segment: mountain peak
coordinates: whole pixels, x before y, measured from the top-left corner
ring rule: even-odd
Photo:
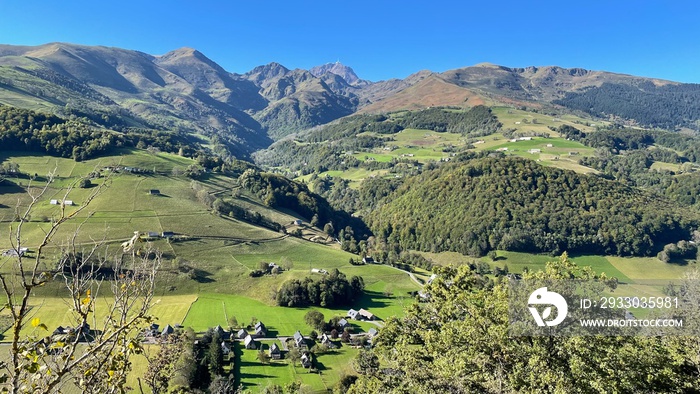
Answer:
[[[356,74],[353,69],[348,66],[343,65],[339,60],[333,63],[327,63],[323,65],[313,67],[308,71],[312,74],[317,77],[319,77],[327,73],[331,73],[339,76],[345,80],[349,85],[357,85],[365,83],[366,81],[360,79]]]

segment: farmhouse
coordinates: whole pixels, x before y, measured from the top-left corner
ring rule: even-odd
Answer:
[[[541,149],[531,149],[527,151],[529,152],[527,153],[533,154],[537,153],[541,153]]]
[[[170,334],[174,333],[174,329],[171,325],[167,324],[161,332],[161,336],[164,337]]]
[[[152,323],[149,327],[149,328],[144,330],[144,336],[147,337],[152,338],[158,336],[159,332],[159,325],[155,323]]]
[[[67,334],[68,332],[68,330],[62,326],[58,326],[53,332],[53,335],[60,335]]]
[[[294,338],[295,346],[298,347],[302,348],[306,348],[307,346],[306,342],[303,336],[300,331],[296,331],[294,334]]]
[[[519,137],[518,140],[523,141],[528,141],[532,140],[532,137]]]
[[[219,325],[217,325],[214,329],[214,330],[223,340],[227,340],[230,338],[231,334],[231,333],[226,331]]]
[[[364,264],[374,264],[375,262],[375,261],[372,257],[368,256],[364,256],[362,260]]]
[[[54,199],[52,199],[51,201],[50,199],[50,204],[53,205],[59,205],[59,204],[58,200]]]
[[[248,334],[246,330],[245,329],[241,329],[237,332],[236,337],[239,339],[244,339]]]
[[[497,148],[496,151],[508,151],[508,148],[507,147],[503,147],[501,148]]]
[[[147,236],[150,238],[158,238],[160,237],[160,233],[156,232],[149,231],[148,233],[147,231]]]
[[[169,231],[165,231],[160,235],[164,238],[173,238],[174,236],[174,232]]]
[[[71,200],[64,200],[63,203],[64,206],[73,206],[74,204],[75,203]]]
[[[248,335],[247,335],[244,340],[244,345],[246,349],[250,349],[252,350],[257,349],[256,343],[255,342],[252,336]]]
[[[549,148],[553,147],[553,144],[549,143],[551,144],[547,144],[546,147]]]
[[[373,338],[378,334],[378,330],[375,328],[371,328],[368,332],[368,336],[371,338]]]
[[[346,319],[342,319],[337,322],[338,326],[341,330],[341,331],[345,329],[345,328],[349,326],[349,324],[347,320]]]
[[[301,363],[304,368],[310,368],[312,364],[311,357],[311,356],[309,353],[305,352],[301,357]]]
[[[228,355],[231,351],[230,347],[225,343],[227,342],[222,342],[221,345],[222,352],[224,355]]]
[[[2,255],[4,256],[19,257],[24,256],[24,254],[28,252],[28,248],[26,247],[22,247],[17,250],[18,249],[10,249],[5,251]]]
[[[270,346],[269,351],[269,355],[271,359],[277,360],[281,359],[281,351],[279,347],[276,343],[274,343]]]
[[[293,221],[293,224],[297,226],[301,226],[303,223],[303,221],[301,219],[297,219]]]
[[[265,337],[267,334],[267,330],[265,326],[262,322],[257,322],[254,327],[255,329],[255,336],[258,337]]]
[[[352,319],[357,320],[361,319],[361,317],[359,314],[359,312],[353,309],[350,309],[347,314],[348,317]]]
[[[150,195],[155,195],[157,196],[161,194],[160,191],[161,190],[155,189],[150,189],[149,192]]]
[[[375,315],[368,311],[364,309],[360,309],[358,313],[361,317],[367,320],[375,320]]]
[[[326,346],[331,349],[335,348],[335,344],[331,341],[330,335],[329,337],[325,332],[320,338],[321,344],[327,345]]]

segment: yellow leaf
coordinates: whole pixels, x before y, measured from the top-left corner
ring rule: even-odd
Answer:
[[[38,318],[34,318],[33,320],[32,318],[31,324],[34,328],[35,327],[39,326],[40,322],[40,319]]]
[[[89,297],[91,293],[91,291],[89,288],[86,292],[86,295]]]

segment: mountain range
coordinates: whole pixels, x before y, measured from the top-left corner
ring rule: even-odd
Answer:
[[[126,49],[58,43],[37,46],[0,45],[0,103],[65,116],[85,116],[104,127],[124,132],[132,128],[149,128],[191,134],[228,148],[234,155],[244,157],[286,136],[357,112],[374,113],[442,106],[470,107],[478,104],[518,106],[553,112],[576,112],[637,125],[678,129],[683,128],[700,129],[700,86],[579,68],[541,67],[512,68],[485,63],[444,72],[420,71],[406,78],[374,82],[360,79],[351,68],[338,62],[314,67],[309,70],[289,69],[278,63],[263,64],[244,74],[230,73],[194,48],[182,48],[157,56]]]

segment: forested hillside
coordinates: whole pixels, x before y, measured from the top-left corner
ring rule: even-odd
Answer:
[[[579,92],[569,92],[561,99],[552,101],[571,109],[580,110],[595,116],[606,117],[611,115],[623,118],[636,120],[640,125],[670,129],[681,127],[688,127],[696,130],[700,128],[700,85],[695,84],[667,85],[658,87],[650,82],[646,82],[637,87],[624,84],[605,83],[598,87],[591,87]]]
[[[341,233],[361,239],[367,237],[369,231],[365,225],[360,219],[351,217],[348,213],[332,208],[325,199],[309,190],[306,185],[290,180],[282,176],[253,169],[247,169],[239,178],[239,184],[254,194],[266,205],[273,208],[286,209],[293,211],[312,225],[321,227],[330,235]]]
[[[193,152],[200,146],[195,140],[178,134],[152,130],[138,129],[132,129],[127,133],[114,132],[97,127],[93,122],[86,118],[73,117],[68,120],[52,115],[48,115],[32,111],[0,105],[0,144],[3,150],[28,151],[81,160],[85,160],[121,147],[131,147],[146,148],[150,146],[169,152],[182,152],[188,154]]]
[[[389,194],[376,209],[368,215],[367,220],[376,236],[386,241],[389,250],[456,251],[464,254],[481,255],[492,249],[519,251],[559,253],[563,251],[625,255],[652,255],[668,243],[690,238],[691,232],[700,222],[700,215],[683,210],[672,202],[615,182],[540,165],[533,161],[512,157],[491,157],[465,158],[409,178],[395,191]]]
[[[310,173],[361,167],[372,169],[387,168],[391,167],[391,163],[363,162],[345,153],[356,151],[364,152],[383,147],[391,143],[393,134],[398,133],[405,129],[424,129],[444,133],[460,134],[465,137],[477,137],[491,134],[499,130],[501,125],[488,107],[477,106],[467,110],[459,110],[444,108],[433,108],[420,111],[406,111],[390,114],[368,115],[354,115],[326,125],[317,127],[299,135],[295,140],[284,140],[276,143],[266,150],[257,152],[254,156],[256,163],[264,166],[277,167],[288,167],[293,171],[301,171],[305,174]]]

